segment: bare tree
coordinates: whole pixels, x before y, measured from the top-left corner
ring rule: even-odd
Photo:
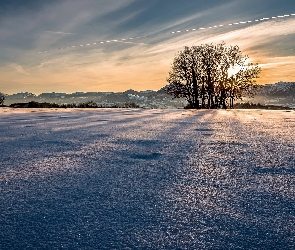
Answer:
[[[223,42],[219,44],[206,44],[198,46],[189,47],[185,47],[174,59],[171,70],[167,79],[169,84],[165,87],[166,92],[177,98],[183,97],[187,99],[190,108],[226,108],[229,100],[229,107],[233,107],[234,100],[241,99],[245,94],[253,96],[257,87],[256,79],[258,78],[261,70],[259,66],[247,62],[249,58],[243,55],[238,46],[226,46]],[[237,71],[233,73],[234,69]]]
[[[197,55],[190,47],[185,47],[183,52],[182,50],[174,60],[172,65],[172,69],[169,73],[167,80],[170,84],[166,89],[166,92],[172,95],[177,98],[185,97],[191,107],[195,108],[199,108],[198,98],[199,94],[198,77],[197,67],[198,61]]]
[[[0,94],[0,106],[3,106],[4,104],[5,99],[5,95],[1,93]]]

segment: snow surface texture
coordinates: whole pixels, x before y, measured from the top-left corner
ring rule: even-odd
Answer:
[[[0,116],[1,151],[0,184],[0,249],[295,249],[295,163],[294,149],[295,111],[223,110],[145,110],[141,109],[49,110],[33,109],[29,110],[2,108]]]

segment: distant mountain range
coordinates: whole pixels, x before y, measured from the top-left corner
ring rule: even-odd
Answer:
[[[135,91],[130,89],[124,92],[78,92],[70,94],[64,93],[44,93],[37,95],[27,92],[23,92],[6,96],[4,105],[10,105],[16,103],[27,103],[33,101],[41,103],[43,102],[61,104],[77,104],[90,102],[95,102],[98,106],[109,107],[122,103],[135,103],[141,107],[148,108],[183,108],[186,104],[185,99],[173,99],[171,95],[166,94],[163,90],[155,91],[151,90],[141,91]]]
[[[141,91],[128,90],[124,92],[78,92],[70,94],[64,93],[43,93],[39,95],[36,95],[32,93],[24,92],[14,94],[6,96],[5,101],[5,105],[9,105],[15,103],[21,103],[33,101],[40,102],[48,102],[60,104],[84,103],[92,101],[103,106],[111,106],[118,103],[135,103],[141,107],[150,108],[183,108],[186,104],[185,99],[173,99],[172,96],[167,94],[162,90],[155,91],[151,90]],[[295,108],[295,82],[277,82],[279,83],[262,85],[260,89],[259,89],[255,98],[243,98],[243,102],[259,103],[263,105],[270,105],[285,106]]]
[[[259,103],[265,105],[269,105],[284,106],[288,107],[295,108],[295,82],[277,82],[279,83],[262,85],[260,89],[258,90],[256,95],[255,97],[250,99],[246,98],[244,98],[243,102],[248,102]]]

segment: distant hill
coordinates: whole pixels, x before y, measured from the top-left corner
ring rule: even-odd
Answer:
[[[124,92],[78,92],[70,94],[52,92],[54,93],[43,93],[39,95],[35,95],[31,93],[25,92],[15,94],[6,96],[5,105],[10,105],[16,103],[25,103],[32,102],[45,103],[68,104],[77,104],[86,103],[91,101],[95,103],[99,106],[108,107],[123,103],[134,103],[140,107],[147,108],[182,108],[186,105],[186,101],[183,99],[174,99],[163,91],[162,90],[156,91],[150,90],[142,91],[128,90]]]
[[[39,95],[36,95],[32,93],[26,92],[19,93],[6,96],[4,104],[9,105],[13,103],[23,103],[33,101],[43,103],[71,104],[75,103],[78,104],[92,101],[103,106],[111,106],[120,103],[135,103],[141,107],[152,108],[183,108],[186,104],[185,99],[174,99],[163,91],[163,89],[156,91],[151,90],[141,91],[136,91],[131,89],[124,92],[77,92],[69,94],[65,93],[59,93],[55,92],[51,93],[43,93]],[[285,106],[295,108],[295,82],[277,82],[279,83],[262,85],[254,98],[244,98],[242,102],[258,103],[265,105]]]
[[[244,101],[263,104],[264,105],[270,105],[285,106],[295,108],[295,82],[277,82],[279,83],[262,85],[260,89],[257,92],[256,96],[253,98],[249,99],[245,98]]]

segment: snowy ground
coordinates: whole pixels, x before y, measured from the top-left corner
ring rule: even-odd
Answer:
[[[69,109],[45,110],[0,108],[0,160],[0,249],[281,249],[295,249],[295,111],[203,110],[199,111],[181,110],[105,109],[85,110]]]

